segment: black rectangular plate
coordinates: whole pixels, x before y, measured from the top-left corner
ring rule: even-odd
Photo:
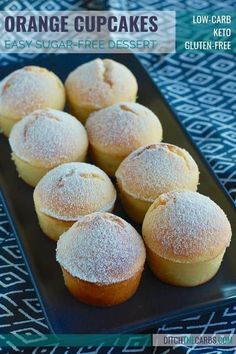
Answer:
[[[227,251],[221,268],[217,275],[208,283],[195,288],[183,288],[171,286],[158,281],[146,267],[140,286],[134,297],[125,303],[111,308],[98,308],[88,306],[76,301],[67,290],[64,285],[60,268],[55,259],[55,244],[44,236],[39,227],[32,200],[32,189],[18,178],[13,163],[10,158],[10,151],[7,140],[1,135],[0,140],[0,175],[2,188],[17,231],[17,236],[22,247],[42,302],[51,328],[56,333],[116,333],[140,331],[148,328],[157,322],[170,320],[177,316],[187,314],[194,311],[199,311],[231,301],[236,297],[236,269],[235,265],[236,253],[236,240],[234,236],[230,247]],[[230,220],[235,231],[235,212],[233,204],[219,183],[206,162],[195,147],[190,138],[175,118],[172,112],[152,81],[139,62],[133,55],[112,55],[113,59],[125,64],[136,76],[139,86],[138,101],[153,110],[161,120],[164,131],[164,141],[178,145],[187,149],[192,155],[200,167],[200,192],[209,196],[223,208]],[[55,72],[63,81],[71,71],[79,65],[95,58],[97,55],[69,55],[48,55],[32,61],[28,64],[44,66]],[[20,66],[10,66],[0,68],[0,79]],[[120,216],[125,216],[118,204],[116,211]]]

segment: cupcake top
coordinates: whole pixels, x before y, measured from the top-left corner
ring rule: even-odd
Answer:
[[[162,127],[160,122],[156,115],[149,109],[137,103],[122,102],[124,103],[118,103],[98,111],[90,115],[86,123],[86,128],[88,133],[90,144],[101,150],[105,150],[118,155],[126,156],[131,152],[144,145],[161,142],[162,136]]]
[[[143,268],[145,260],[145,248],[141,237],[133,227],[121,218],[115,215],[107,213],[95,213],[82,217],[80,217],[76,223],[66,232],[60,237],[57,246],[56,257],[61,266],[73,276],[85,281],[101,284],[110,284],[124,281],[130,278]]]
[[[40,166],[49,168],[68,161],[77,161],[86,152],[88,145],[88,140],[86,131],[82,124],[75,118],[67,113],[51,109],[43,109],[35,111],[15,124],[10,134],[9,140],[12,151],[18,157],[27,162],[31,163],[35,166]]]
[[[63,84],[57,76],[52,72],[47,70],[48,69],[35,66],[27,66],[15,71],[9,75],[0,82],[0,114],[3,116],[13,120],[18,120],[35,110],[48,107],[60,110],[64,108],[65,100],[65,93]]]
[[[49,171],[38,183],[34,191],[34,201],[39,211],[49,216],[62,220],[69,221],[76,221],[80,215],[85,215],[97,211],[110,211],[114,205],[116,198],[116,191],[109,177],[100,169],[92,164],[75,162],[63,164]]]
[[[143,235],[146,245],[154,252],[160,256],[167,259],[178,262],[195,263],[215,258],[229,245],[231,237],[231,227],[226,215],[220,207],[208,197],[192,191],[179,191],[162,194],[150,207],[144,219],[143,226]]]
[[[185,150],[174,145],[163,143],[158,144],[148,145],[136,150],[123,160],[116,172],[116,176],[119,187],[131,196],[148,202],[153,202],[161,193],[177,190],[196,190],[199,178],[199,173],[197,165],[189,153]]]
[[[124,100],[131,101],[135,100],[136,92],[137,94],[137,83],[135,78],[131,71],[122,64],[110,59],[101,59],[99,58],[79,66],[79,67],[70,73],[65,83],[66,90],[70,100],[76,103],[78,96],[82,104],[91,105],[95,109],[99,109],[117,102],[124,101]]]

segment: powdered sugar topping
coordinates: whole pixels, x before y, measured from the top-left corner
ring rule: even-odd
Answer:
[[[231,238],[231,229],[230,224],[223,210],[214,202],[210,198],[196,192],[186,191],[174,192],[163,194],[153,204],[146,215],[143,225],[143,231],[144,239],[151,248],[162,257],[179,261],[183,260],[194,262],[214,258],[228,246]]]
[[[90,143],[97,148],[110,149],[116,153],[127,154],[141,146],[160,142],[162,138],[162,128],[159,120],[151,110],[137,103],[122,102],[124,103],[115,104],[109,107],[96,112],[90,115],[86,124],[86,128],[88,132]]]
[[[153,202],[160,194],[174,190],[187,189],[196,191],[199,178],[199,173],[197,165],[189,153],[185,150],[170,144],[161,143],[159,144],[147,145],[136,150],[129,155],[121,164],[116,172],[116,177],[119,183],[126,192],[135,197],[146,201]]]
[[[137,90],[137,85],[136,80],[132,73],[123,65],[112,60],[108,59],[101,60],[103,59],[98,58],[80,66],[69,75],[65,84],[71,98],[71,92],[76,95],[78,91],[81,99],[82,96],[84,101],[98,109],[102,108],[107,104],[111,104],[125,99],[134,101]],[[127,95],[129,92],[129,86],[131,89],[131,93]]]
[[[107,213],[96,213],[83,217],[79,218],[78,222],[73,225],[74,226],[61,236],[57,244],[57,250],[56,257],[61,266],[73,276],[89,282],[101,284],[110,284],[115,283],[129,279],[142,269],[145,261],[145,249],[141,237],[133,227],[125,221],[117,216]]]
[[[86,153],[88,145],[87,133],[81,123],[75,118],[67,113],[51,109],[42,109],[34,112],[22,119],[20,122],[16,123],[11,132],[9,140],[12,150],[16,155],[25,161],[32,163],[36,166],[52,167],[64,162],[80,160]]]
[[[65,97],[63,84],[61,82],[58,77],[51,72],[44,68],[33,66],[28,66],[15,71],[2,80],[0,84],[0,111],[2,115],[17,120],[35,110],[49,107],[57,109],[63,109],[64,105]]]
[[[98,211],[109,211],[113,208],[116,198],[116,191],[109,177],[100,169],[93,165],[85,163],[78,163],[68,163],[61,165],[47,173],[40,181],[36,187],[34,193],[34,199],[40,211],[45,214],[58,219],[72,221],[77,220],[79,216]]]

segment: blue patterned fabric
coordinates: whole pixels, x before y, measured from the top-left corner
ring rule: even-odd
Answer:
[[[236,199],[236,173],[235,169],[236,151],[236,120],[235,116],[236,106],[236,57],[228,54],[176,53],[168,56],[140,55],[140,59],[169,103],[178,118],[185,126],[192,137],[207,159],[223,185],[234,200]],[[5,205],[0,194],[0,334],[11,333],[18,337],[22,334],[27,334],[29,338],[31,334],[38,335],[41,339],[49,330],[37,293],[34,288],[27,268]],[[23,0],[0,0],[0,10],[20,10],[26,8],[33,8],[39,10],[76,10],[80,8],[93,9],[103,9],[107,8],[137,10],[143,7],[147,10],[158,9],[181,10],[185,9],[206,10],[236,10],[236,0],[217,1],[209,0],[180,1],[174,0],[115,1],[117,0],[104,1],[46,0],[48,1],[36,0],[31,1]],[[201,315],[195,314],[188,318],[179,319],[172,323],[165,324],[153,329],[155,333],[235,333],[236,321],[236,304],[232,302],[231,306],[220,308],[215,312],[208,312]],[[16,352],[27,353],[118,353],[153,352],[153,349],[144,348],[141,343],[137,349],[132,347],[132,337],[124,348],[105,348],[101,345],[97,348],[60,348],[55,344],[55,348],[35,348],[22,350],[14,347],[10,342],[8,348],[0,348],[0,353],[12,353]],[[185,347],[156,349],[153,353],[171,353],[174,349],[175,353],[219,353],[236,353],[236,348],[225,349],[215,348],[189,348]],[[0,55],[0,66],[26,61],[35,57],[31,55]]]
[[[209,162],[214,171],[234,201],[236,200],[236,171],[235,167],[236,155],[236,118],[235,114],[236,104],[236,63],[235,56],[227,54],[210,54],[186,52],[181,54],[176,54],[158,58],[153,55],[142,56],[141,60],[144,65],[169,103],[179,120],[182,122],[193,139]]]

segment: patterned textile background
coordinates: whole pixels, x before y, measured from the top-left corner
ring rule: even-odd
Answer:
[[[174,110],[178,119],[184,124],[196,143],[207,159],[223,185],[234,200],[236,199],[236,172],[235,168],[236,154],[236,65],[235,56],[224,54],[182,53],[165,56],[147,55],[140,55],[140,59]],[[48,326],[43,314],[36,291],[34,289],[9,216],[0,193],[0,333],[10,333],[20,338],[21,333],[27,334],[28,338],[33,334],[43,338],[44,334],[48,332]],[[0,10],[20,10],[25,8],[43,10],[56,10],[60,9],[77,10],[82,8],[91,9],[103,9],[107,8],[136,10],[141,8],[150,9],[168,9],[179,10],[184,9],[207,10],[236,10],[236,2],[232,0],[219,1],[205,0],[184,1],[170,0],[107,1],[41,0],[23,1],[15,0],[0,0]],[[215,311],[180,319],[172,323],[165,324],[153,329],[155,333],[235,333],[236,321],[236,302],[230,306],[221,308]],[[101,345],[97,348],[59,348],[56,343],[54,348],[36,348],[24,350],[14,347],[10,342],[8,348],[0,348],[0,353],[82,353],[142,353],[153,352],[153,349],[147,350],[141,342],[138,348],[132,347],[132,336],[124,348],[105,348]],[[236,353],[236,348],[225,349],[205,347],[196,348],[180,347],[171,348],[155,349],[155,353],[217,353]],[[12,63],[32,60],[35,56],[29,55],[0,55],[0,67]]]

